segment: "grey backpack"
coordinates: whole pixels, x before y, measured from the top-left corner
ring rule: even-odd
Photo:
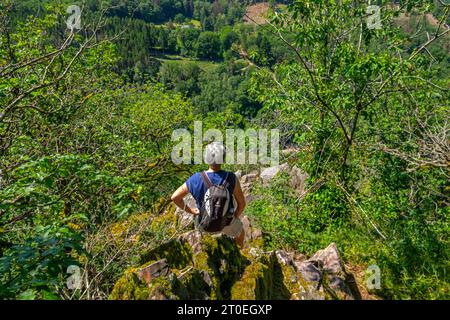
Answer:
[[[228,180],[229,176],[228,172],[224,182],[220,185],[214,185],[210,180],[206,172],[201,172],[201,174],[203,181],[207,187],[202,207],[200,209],[200,213],[197,217],[197,227],[203,231],[212,232],[218,232],[231,223],[234,215],[233,200],[228,188],[229,182]]]

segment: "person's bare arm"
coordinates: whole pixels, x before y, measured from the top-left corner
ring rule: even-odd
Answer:
[[[238,218],[243,212],[246,206],[246,202],[244,194],[243,194],[239,180],[240,179],[236,179],[236,183],[233,194],[235,198],[237,203],[237,207],[235,213],[235,217]]]
[[[173,194],[171,198],[172,201],[174,202],[176,206],[185,211],[194,215],[200,214],[199,213],[199,209],[197,208],[191,208],[187,206],[183,199],[189,192],[189,191],[185,182],[184,184],[177,189]]]

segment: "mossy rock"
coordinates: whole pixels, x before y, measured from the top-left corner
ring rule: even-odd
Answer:
[[[231,289],[235,282],[239,279],[245,268],[249,263],[245,256],[243,256],[233,240],[226,236],[218,236],[205,235],[202,240],[202,252],[194,256],[194,267],[198,270],[202,270],[211,275],[212,288],[211,299],[217,299],[219,300],[231,298]]]
[[[233,240],[226,236],[218,236],[204,235],[201,240],[201,251],[194,256],[190,244],[186,241],[175,239],[145,253],[140,256],[141,267],[128,269],[115,285],[110,299],[148,299],[154,295],[163,296],[172,299],[231,299],[231,287],[238,280],[249,261],[243,256]],[[136,271],[159,259],[166,259],[172,273],[171,280],[163,277],[153,279],[148,286],[136,276]],[[182,269],[188,269],[192,270],[183,272]]]
[[[140,255],[139,262],[141,266],[128,269],[115,285],[109,299],[136,300],[159,299],[181,299],[194,300],[198,299],[237,300],[252,300],[303,299],[307,300],[338,299],[347,299],[351,294],[343,289],[346,279],[339,273],[333,275],[327,275],[319,280],[314,280],[302,275],[302,269],[286,254],[280,256],[280,250],[266,253],[256,247],[240,250],[234,240],[224,235],[215,235],[197,233],[191,237],[184,234]],[[164,272],[154,272],[155,278],[142,276],[142,269],[148,267],[161,259],[165,262]],[[160,227],[165,223],[173,224],[171,213],[155,218],[153,227]]]
[[[110,295],[109,299],[114,300],[145,300],[149,299],[152,290],[143,282],[139,279],[136,273],[136,268],[131,268],[126,270],[124,274],[116,283]]]
[[[264,255],[256,259],[245,269],[244,273],[240,279],[232,288],[231,297],[234,300],[257,300],[280,299],[290,299],[291,293],[286,285],[290,281],[285,277],[284,272],[288,273],[288,271],[283,271],[284,266],[281,265],[274,254]]]
[[[176,269],[182,269],[191,264],[192,264],[192,249],[187,242],[175,239],[165,243],[161,245],[156,248],[142,254],[139,259],[140,263],[147,263],[152,261],[156,261],[165,258],[170,267]]]
[[[141,255],[141,262],[145,262],[140,267],[128,269],[115,285],[109,299],[141,300],[154,299],[184,299],[191,300],[200,299],[237,300],[317,299],[336,298],[325,290],[318,290],[317,283],[307,282],[293,265],[279,260],[275,252],[255,254],[249,249],[240,251],[233,240],[226,236],[213,236],[207,234],[196,240],[195,244],[200,244],[200,251],[194,254],[190,244],[187,240],[176,239],[169,241],[162,245]],[[137,277],[137,271],[160,259],[165,259],[170,269],[168,273],[153,279],[148,284]],[[328,288],[327,278],[323,280],[323,287]]]
[[[271,253],[269,260],[269,264],[271,268],[272,280],[272,286],[271,295],[270,299],[277,300],[283,300],[290,299],[291,293],[289,289],[291,286],[291,280],[293,275],[291,267],[283,264],[279,262],[277,258],[275,253]]]
[[[269,291],[271,287],[270,270],[269,266],[267,264],[257,261],[255,261],[246,268],[244,273],[240,280],[236,282],[232,288],[231,293],[231,300],[262,300],[269,299],[270,295]]]
[[[188,300],[206,300],[210,299],[211,293],[211,287],[210,276],[206,272],[193,269],[182,276],[182,278],[177,280],[174,284],[172,288],[174,294],[181,299]]]

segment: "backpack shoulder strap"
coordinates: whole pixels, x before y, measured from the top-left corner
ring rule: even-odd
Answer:
[[[227,187],[229,184],[229,172],[227,172],[227,174],[225,178],[223,184],[222,182],[222,186]]]
[[[205,184],[207,187],[208,188],[212,187],[213,185],[210,180],[207,174],[205,173],[207,172],[202,171],[201,173],[202,179]]]

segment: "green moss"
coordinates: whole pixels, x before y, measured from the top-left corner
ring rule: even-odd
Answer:
[[[175,234],[177,230],[178,224],[178,218],[175,213],[175,209],[174,205],[169,205],[166,209],[165,213],[161,215],[154,217],[150,225],[151,232],[158,233],[162,232],[165,234]]]
[[[192,263],[192,250],[189,244],[186,242],[178,240],[172,240],[161,245],[156,248],[144,253],[140,257],[140,263],[145,263],[159,260],[164,258],[167,259],[167,262],[171,268],[181,269]]]
[[[220,279],[216,276],[216,272],[214,270],[210,265],[208,262],[209,261],[209,257],[207,253],[205,252],[201,252],[194,257],[194,265],[196,269],[202,271],[206,272],[211,275],[211,289],[210,298],[214,300],[219,300],[223,298],[220,289]]]
[[[124,274],[116,283],[110,295],[109,299],[114,300],[144,300],[149,299],[151,290],[146,284],[140,281],[135,272],[136,270],[135,268],[131,268],[126,270]]]
[[[203,251],[194,257],[194,265],[196,269],[205,271],[209,273],[211,277],[212,285],[211,299],[229,299],[231,296],[231,288],[241,275],[245,267],[248,263],[248,260],[241,254],[239,249],[231,238],[224,236],[216,237],[209,235],[204,235],[202,242]]]
[[[167,197],[160,197],[155,203],[152,211],[156,214],[159,212],[161,212],[164,210],[167,212],[175,212],[175,206],[172,202],[171,204],[171,200],[166,198]]]
[[[262,256],[254,261],[251,265],[246,268],[244,273],[238,282],[233,287],[231,293],[231,299],[251,300],[284,299],[290,299],[291,293],[286,285],[290,283],[290,274],[288,274],[288,270],[283,270],[284,266],[279,263],[275,255],[273,254],[269,256]]]
[[[173,293],[173,287],[172,289],[173,283],[175,281],[172,281],[167,278],[162,277],[158,277],[158,278],[152,280],[149,286],[150,293],[150,297],[154,296],[156,292],[163,295],[168,298],[174,299],[178,298]]]
[[[259,261],[255,261],[248,266],[245,271],[240,280],[235,283],[231,290],[231,300],[253,300],[260,299],[262,300],[271,298],[269,292],[271,286],[269,267],[265,264]]]

